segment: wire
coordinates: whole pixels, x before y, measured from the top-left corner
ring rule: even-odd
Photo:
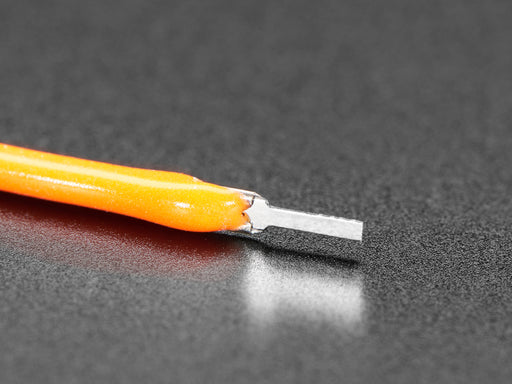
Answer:
[[[257,234],[269,226],[277,226],[358,240],[362,239],[363,222],[322,215],[318,215],[271,207],[265,199],[253,192],[224,187],[202,181],[194,177],[180,173],[134,168],[37,151],[0,143],[0,190],[26,196],[97,209],[133,217],[181,230],[200,232],[225,231],[244,231]]]

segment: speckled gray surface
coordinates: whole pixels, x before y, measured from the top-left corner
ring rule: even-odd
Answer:
[[[218,1],[214,2],[122,1],[0,1],[0,141],[103,161],[186,172],[211,182],[258,191],[276,205],[357,218],[366,222],[363,244],[274,230],[253,241],[228,236],[188,234],[113,215],[0,194],[0,382],[5,383],[141,383],[315,382],[450,383],[510,382],[512,371],[512,151],[512,6],[506,1],[382,1]]]

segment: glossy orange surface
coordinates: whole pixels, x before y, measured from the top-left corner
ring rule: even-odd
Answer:
[[[181,230],[204,232],[224,230],[236,230],[246,223],[247,219],[243,212],[248,206],[247,202],[237,193],[228,188],[204,182],[194,177],[179,173],[134,168],[81,159],[31,150],[0,143],[0,190],[17,194],[117,213],[145,220]]]

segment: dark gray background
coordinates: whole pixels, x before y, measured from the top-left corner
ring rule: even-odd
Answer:
[[[366,224],[363,244],[272,229],[257,241],[217,235],[189,234],[118,216],[0,193],[0,379],[1,383],[180,382],[316,382],[440,382],[445,383],[510,382],[512,371],[512,200],[512,7],[508,1],[182,1],[0,1],[0,142],[110,162],[185,172],[212,182],[257,191],[279,206],[362,219]]]

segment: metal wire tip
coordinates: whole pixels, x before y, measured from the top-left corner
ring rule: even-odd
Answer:
[[[251,206],[244,212],[249,216],[250,223],[240,230],[252,233],[258,233],[270,226],[279,227],[348,239],[362,241],[363,229],[363,222],[359,221],[319,214],[315,214],[270,206],[267,200],[253,192],[245,191],[241,191],[250,202]]]

